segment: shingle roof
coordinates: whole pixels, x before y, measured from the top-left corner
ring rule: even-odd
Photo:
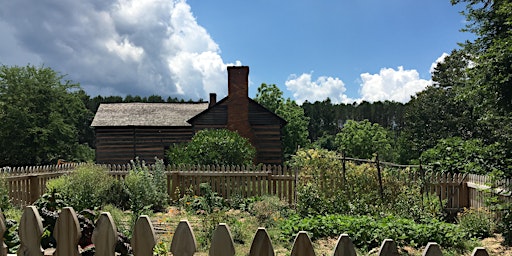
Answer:
[[[100,105],[91,125],[92,127],[107,126],[190,126],[190,124],[186,121],[208,108],[208,103],[110,103]]]

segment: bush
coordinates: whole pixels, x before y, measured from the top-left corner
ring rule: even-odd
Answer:
[[[170,164],[177,164],[226,165],[251,165],[256,155],[256,150],[247,139],[241,136],[236,132],[230,131],[226,129],[216,129],[212,130],[202,130],[196,133],[188,144],[179,144],[172,147],[167,151],[167,157]]]
[[[421,181],[414,181],[406,180],[399,177],[407,177],[410,173],[410,169],[401,169],[397,171],[389,168],[381,170],[383,189],[381,195],[377,168],[370,164],[357,164],[347,161],[345,178],[342,173],[343,163],[335,152],[322,149],[301,149],[292,158],[290,165],[299,168],[299,178],[297,188],[297,212],[302,216],[311,216],[329,214],[370,215],[376,216],[393,215],[410,218],[419,221],[423,219],[429,220],[441,216],[441,207],[438,198],[424,197],[421,192]]]
[[[486,238],[492,236],[495,230],[496,226],[491,212],[484,209],[480,208],[478,209],[466,209],[458,215],[458,222],[460,226],[470,237],[481,238]]]
[[[131,162],[132,168],[124,181],[129,195],[130,208],[134,215],[134,219],[145,212],[152,209],[157,210],[162,210],[167,203],[167,196],[164,175],[165,167],[162,160],[157,160],[152,173],[146,164],[137,159]]]
[[[250,213],[257,218],[259,226],[272,227],[276,225],[280,220],[289,216],[291,211],[289,207],[288,203],[280,199],[276,196],[263,196],[261,199],[253,203],[250,207]]]
[[[4,211],[10,208],[11,207],[9,193],[9,189],[6,177],[4,175],[0,174],[0,209],[4,210]]]
[[[68,175],[62,176],[47,183],[47,192],[51,192],[53,191],[59,193],[66,205],[73,207],[75,211],[79,212],[85,209],[94,209],[103,206],[106,202],[108,192],[114,182],[114,178],[110,176],[105,168],[96,165],[86,164],[78,167]]]

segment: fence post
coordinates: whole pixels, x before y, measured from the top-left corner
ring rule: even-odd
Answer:
[[[171,197],[173,201],[177,201],[179,198],[181,196],[176,194],[179,182],[179,174],[176,168],[175,170],[171,172]],[[183,191],[179,191],[180,193]]]
[[[377,152],[376,157],[376,164],[378,175],[379,186],[379,190],[382,201],[384,201],[384,194],[383,189],[382,176],[380,166],[379,160],[379,156]]]
[[[36,174],[37,175],[33,175],[29,176],[30,191],[29,198],[30,201],[27,203],[32,204],[40,197],[40,187],[38,175]]]

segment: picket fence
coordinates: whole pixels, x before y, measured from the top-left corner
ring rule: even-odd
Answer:
[[[41,255],[76,256],[80,255],[80,248],[78,244],[81,234],[80,227],[76,213],[71,207],[64,207],[59,214],[53,233],[57,246],[54,250],[42,250],[41,245],[41,237],[43,233],[43,226],[42,221],[36,206],[27,206],[24,210],[19,227],[20,247],[16,255]],[[95,248],[96,256],[115,256],[115,248],[117,241],[117,229],[110,213],[103,212],[96,222],[92,237]],[[142,214],[135,223],[131,241],[134,256],[151,256],[157,240],[153,226],[148,216]],[[174,256],[193,256],[197,251],[197,244],[193,230],[187,220],[181,220],[176,228],[171,242],[170,251]],[[232,256],[236,253],[229,227],[224,223],[219,223],[213,235],[209,252],[210,256]],[[265,228],[259,228],[255,234],[249,252],[249,256],[271,256],[275,255],[271,240]],[[296,235],[290,256],[314,256],[315,252],[311,240],[306,232],[302,231]],[[356,256],[356,251],[352,241],[347,234],[341,234],[334,249],[333,256]],[[378,255],[383,256],[399,255],[397,246],[393,240],[387,238],[381,245]],[[0,256],[7,256],[7,248],[3,240],[3,236],[6,231],[5,220],[0,208]],[[422,255],[434,256],[443,255],[440,246],[436,243],[428,243]],[[486,249],[482,247],[477,247],[472,251],[472,256],[488,256]]]
[[[189,192],[200,195],[200,183],[209,183],[212,190],[227,199],[237,196],[246,197],[268,195],[275,195],[291,204],[296,200],[296,191],[297,169],[273,165],[244,166],[194,165],[186,165],[180,166],[168,165],[165,172],[167,179],[167,191],[170,197],[175,200]],[[44,193],[48,181],[68,173],[81,164],[67,164],[58,166],[50,166],[7,168],[0,168],[0,175],[4,174],[7,179],[12,204],[21,207],[32,204]],[[130,164],[124,165],[103,165],[111,175],[118,179],[124,179],[132,168]],[[152,165],[147,167],[151,169]]]
[[[245,197],[252,196],[275,195],[292,204],[296,201],[296,189],[298,173],[297,169],[278,166],[268,166],[264,165],[254,166],[174,166],[168,165],[165,172],[167,179],[167,192],[171,198],[176,199],[186,193],[200,194],[199,184],[204,183],[210,184],[213,191],[228,199],[234,196],[241,196]],[[396,173],[398,179],[404,183],[421,181],[424,186],[424,193],[438,197],[445,203],[444,208],[448,210],[457,211],[463,208],[480,208],[486,206],[485,201],[490,187],[495,188],[494,193],[500,196],[502,200],[510,200],[510,192],[503,188],[512,188],[512,180],[495,181],[486,175],[438,173],[416,171],[412,172]],[[0,176],[6,177],[12,204],[19,207],[30,205],[42,195],[45,191],[47,181],[68,173],[81,164],[71,163],[56,165],[11,168],[7,167],[0,168]],[[128,165],[103,165],[109,170],[111,175],[119,179],[124,179],[133,166]],[[344,184],[327,184],[327,189],[341,188]]]

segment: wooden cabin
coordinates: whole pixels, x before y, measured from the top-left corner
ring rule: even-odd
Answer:
[[[165,158],[165,150],[175,143],[188,142],[196,132],[203,129],[213,129],[226,128],[233,131],[237,131],[240,135],[249,139],[257,151],[256,163],[275,164],[281,164],[283,159],[281,140],[282,134],[282,127],[286,125],[286,121],[248,97],[248,83],[249,67],[245,66],[227,67],[228,73],[228,96],[217,102],[215,93],[210,94],[210,103],[119,103],[101,104],[91,125],[95,128],[96,138],[96,163],[125,164],[136,157],[147,162],[154,162],[155,156],[161,159]]]

